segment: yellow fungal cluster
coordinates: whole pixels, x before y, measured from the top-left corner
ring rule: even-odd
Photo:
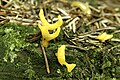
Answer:
[[[59,35],[60,31],[60,26],[62,25],[63,21],[60,15],[58,17],[58,21],[52,24],[48,23],[46,19],[45,18],[44,14],[43,9],[41,9],[39,15],[42,25],[38,24],[38,28],[39,27],[42,34],[42,40],[41,44],[45,47],[47,47],[50,40],[54,39],[55,38]],[[65,60],[65,45],[63,45],[58,49],[58,53],[57,51],[56,55],[58,59],[58,62],[62,65],[66,65],[68,72],[70,72],[75,68],[76,64],[68,64]],[[51,34],[50,35],[49,30],[56,30],[56,32],[55,32]]]
[[[92,14],[91,13],[91,9],[89,7],[88,3],[83,3],[79,1],[74,1],[74,3],[73,1],[71,5],[79,8],[88,15]]]
[[[97,40],[98,38],[101,42],[105,42],[107,40],[112,38],[114,36],[109,34],[108,34],[105,32],[101,34],[96,37]]]
[[[68,64],[65,59],[65,45],[62,45],[59,49],[58,47],[58,52],[56,54],[58,61],[61,65],[66,65],[68,73],[69,72],[70,72],[75,68],[76,64]]]
[[[60,26],[62,25],[63,21],[61,16],[59,14],[58,19],[58,21],[57,22],[52,24],[48,23],[46,19],[45,18],[44,14],[43,9],[41,9],[39,15],[40,19],[42,23],[42,25],[38,24],[39,29],[40,28],[42,35],[42,40],[41,44],[45,47],[47,47],[50,40],[54,39],[55,38],[59,35],[60,31]],[[56,32],[55,32],[51,34],[50,35],[49,30],[54,30],[57,29]]]

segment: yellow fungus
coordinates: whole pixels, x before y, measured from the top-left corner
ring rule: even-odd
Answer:
[[[114,36],[109,34],[108,34],[105,32],[101,34],[96,37],[97,40],[98,38],[101,42],[105,42],[107,40],[112,38]]]
[[[58,52],[56,54],[58,61],[61,65],[66,65],[68,73],[69,72],[70,72],[75,68],[76,64],[68,64],[65,60],[65,45],[62,45],[59,49],[58,47]]]
[[[39,13],[39,16],[43,26],[48,26],[49,24],[45,18],[44,13],[42,8]]]
[[[46,26],[41,26],[39,23],[38,26],[42,34],[42,38],[47,38],[49,35],[48,27]]]
[[[70,64],[66,63],[65,65],[66,65],[68,73],[69,72],[70,72],[75,68],[76,64]]]
[[[78,7],[84,12],[89,15],[91,14],[91,9],[89,7],[88,3],[83,3],[78,1],[74,1],[73,3],[72,1],[72,6]]]
[[[44,47],[47,47],[49,42],[43,39],[41,43]]]
[[[52,34],[51,35],[47,29],[47,27],[43,26],[42,26],[38,24],[39,27],[41,31],[43,38],[45,38],[45,40],[49,41],[55,38],[59,35],[60,31],[60,27],[57,28],[56,32],[55,32]]]
[[[56,55],[58,59],[58,61],[61,65],[66,64],[65,57],[65,45],[63,45],[59,48],[58,49],[58,53],[57,51]]]
[[[59,14],[58,19],[58,21],[52,24],[49,24],[45,18],[43,11],[43,9],[41,9],[39,15],[41,21],[43,26],[49,26],[49,30],[54,30],[62,25],[63,21],[61,16]]]
[[[52,33],[54,34],[49,34],[49,36],[45,39],[48,41],[49,41],[55,38],[59,35],[60,31],[60,27],[58,27],[56,31],[57,32]]]
[[[49,41],[55,38],[59,35],[60,31],[60,27],[57,28],[56,32],[55,32],[52,34],[51,35],[45,26],[38,25],[40,29],[42,34],[42,38],[43,38],[41,43],[42,43],[43,46],[46,47],[48,46]]]
[[[60,26],[62,25],[63,21],[60,15],[58,17],[58,21],[56,23],[50,24],[49,24],[45,18],[43,11],[43,9],[41,9],[39,15],[40,19],[42,23],[42,25],[38,24],[38,26],[42,34],[42,40],[41,44],[45,47],[47,47],[50,40],[54,39],[55,38],[59,35],[60,31]],[[50,30],[54,30],[57,29],[54,33],[50,34],[49,31]]]

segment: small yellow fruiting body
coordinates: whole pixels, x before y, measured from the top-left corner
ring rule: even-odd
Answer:
[[[58,53],[57,51],[56,55],[58,59],[58,61],[61,65],[66,64],[65,57],[65,45],[63,45],[59,48],[58,49]]]
[[[105,42],[105,41],[110,39],[114,36],[112,35],[110,35],[105,32],[101,34],[96,37],[97,40],[98,38],[101,42]]]
[[[42,40],[41,43],[44,47],[47,47],[49,42],[45,40]]]
[[[38,24],[39,27],[41,31],[43,38],[47,41],[49,41],[55,38],[59,35],[60,31],[60,27],[57,28],[56,32],[55,32],[52,34],[49,33],[48,28],[49,27],[42,26]]]
[[[38,24],[38,28],[39,27],[42,34],[42,40],[41,44],[45,47],[47,47],[50,40],[54,39],[55,38],[59,35],[60,31],[60,26],[62,25],[63,21],[61,16],[59,14],[58,19],[59,20],[55,23],[51,24],[48,23],[44,16],[43,9],[41,9],[39,15],[40,19],[42,23],[42,25]],[[49,30],[54,30],[57,29],[56,32],[55,32],[51,34],[50,35]]]
[[[58,52],[56,54],[58,61],[61,65],[66,65],[68,73],[69,72],[70,72],[75,68],[76,64],[68,64],[65,60],[65,45],[62,45],[59,49],[58,47]]]
[[[41,21],[43,26],[49,26],[48,29],[50,30],[54,30],[62,25],[63,21],[61,16],[59,14],[58,17],[58,21],[56,23],[50,24],[49,24],[45,18],[43,11],[43,9],[41,9],[39,15]]]
[[[91,13],[91,9],[89,7],[88,3],[83,3],[78,1],[74,1],[74,3],[73,1],[71,5],[77,7],[78,7],[84,12],[88,15],[92,14]]]
[[[70,64],[66,63],[65,65],[66,65],[68,73],[69,72],[70,72],[75,68],[76,64]]]

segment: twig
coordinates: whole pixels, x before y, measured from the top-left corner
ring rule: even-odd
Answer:
[[[47,72],[49,75],[50,71],[49,66],[46,54],[44,47],[41,45],[41,46],[43,53],[46,65]]]
[[[100,13],[100,10],[95,8],[96,7],[92,7],[94,6],[89,5],[90,8],[95,11],[99,13]]]
[[[88,49],[83,48],[79,46],[70,45],[66,45],[66,47],[69,47],[78,49],[86,51]]]
[[[14,22],[19,23],[20,23],[20,22],[28,24],[28,25],[32,23],[32,25],[37,25],[37,23],[40,23],[41,25],[41,21],[39,20],[31,19],[19,18],[21,17],[16,18],[15,16],[12,17],[8,16],[6,17],[0,16],[0,19],[9,20],[10,20],[11,23],[16,23]],[[62,19],[65,20],[70,19],[72,17],[70,16],[63,16]],[[59,19],[57,18],[53,18],[52,22],[53,21],[57,21]],[[51,20],[48,20],[48,22],[51,22]]]
[[[120,39],[116,39],[114,38],[112,39],[111,40],[111,41],[118,42],[120,42]]]
[[[120,30],[116,30],[116,31],[112,33],[116,34],[114,33],[120,33]]]
[[[87,25],[87,26],[91,24],[99,21],[103,19],[103,17],[93,20],[85,25]]]
[[[116,19],[119,24],[120,22],[120,18],[117,16],[115,16]]]
[[[118,13],[113,14],[111,13],[105,13],[101,15],[106,16],[116,16],[120,17],[120,14]]]
[[[59,11],[65,15],[68,16],[70,15],[62,9],[61,8],[57,8],[58,10]]]
[[[69,23],[67,26],[64,27],[70,27],[68,28],[73,29],[74,34],[76,31],[76,27],[75,22],[80,19],[77,17],[75,18],[70,22]]]
[[[92,34],[92,33],[104,30],[115,30],[116,28],[117,27],[113,27],[109,26],[110,27],[100,28],[96,30],[92,31],[91,31],[84,33],[79,34],[78,36],[87,35],[88,34]]]

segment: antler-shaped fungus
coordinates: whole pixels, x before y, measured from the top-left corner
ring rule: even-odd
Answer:
[[[60,26],[62,25],[63,21],[60,15],[58,17],[58,21],[56,23],[50,24],[48,23],[44,16],[43,9],[41,9],[39,15],[40,19],[42,23],[42,27],[39,23],[38,26],[39,27],[42,34],[42,40],[41,44],[45,47],[49,46],[48,45],[48,42],[53,39],[57,37],[59,35],[60,31]],[[55,33],[50,34],[48,30],[54,30],[57,29]]]
[[[79,1],[73,1],[72,4],[72,6],[78,7],[84,12],[88,15],[92,14],[91,13],[91,9],[89,8],[89,4],[87,3],[83,3]]]
[[[58,47],[58,52],[56,54],[58,61],[61,65],[66,65],[68,72],[70,72],[75,68],[76,64],[68,64],[65,60],[65,45],[62,45],[59,49]]]
[[[112,38],[114,36],[109,34],[108,34],[105,32],[101,34],[96,37],[97,40],[98,38],[101,42],[105,42],[107,40]]]

